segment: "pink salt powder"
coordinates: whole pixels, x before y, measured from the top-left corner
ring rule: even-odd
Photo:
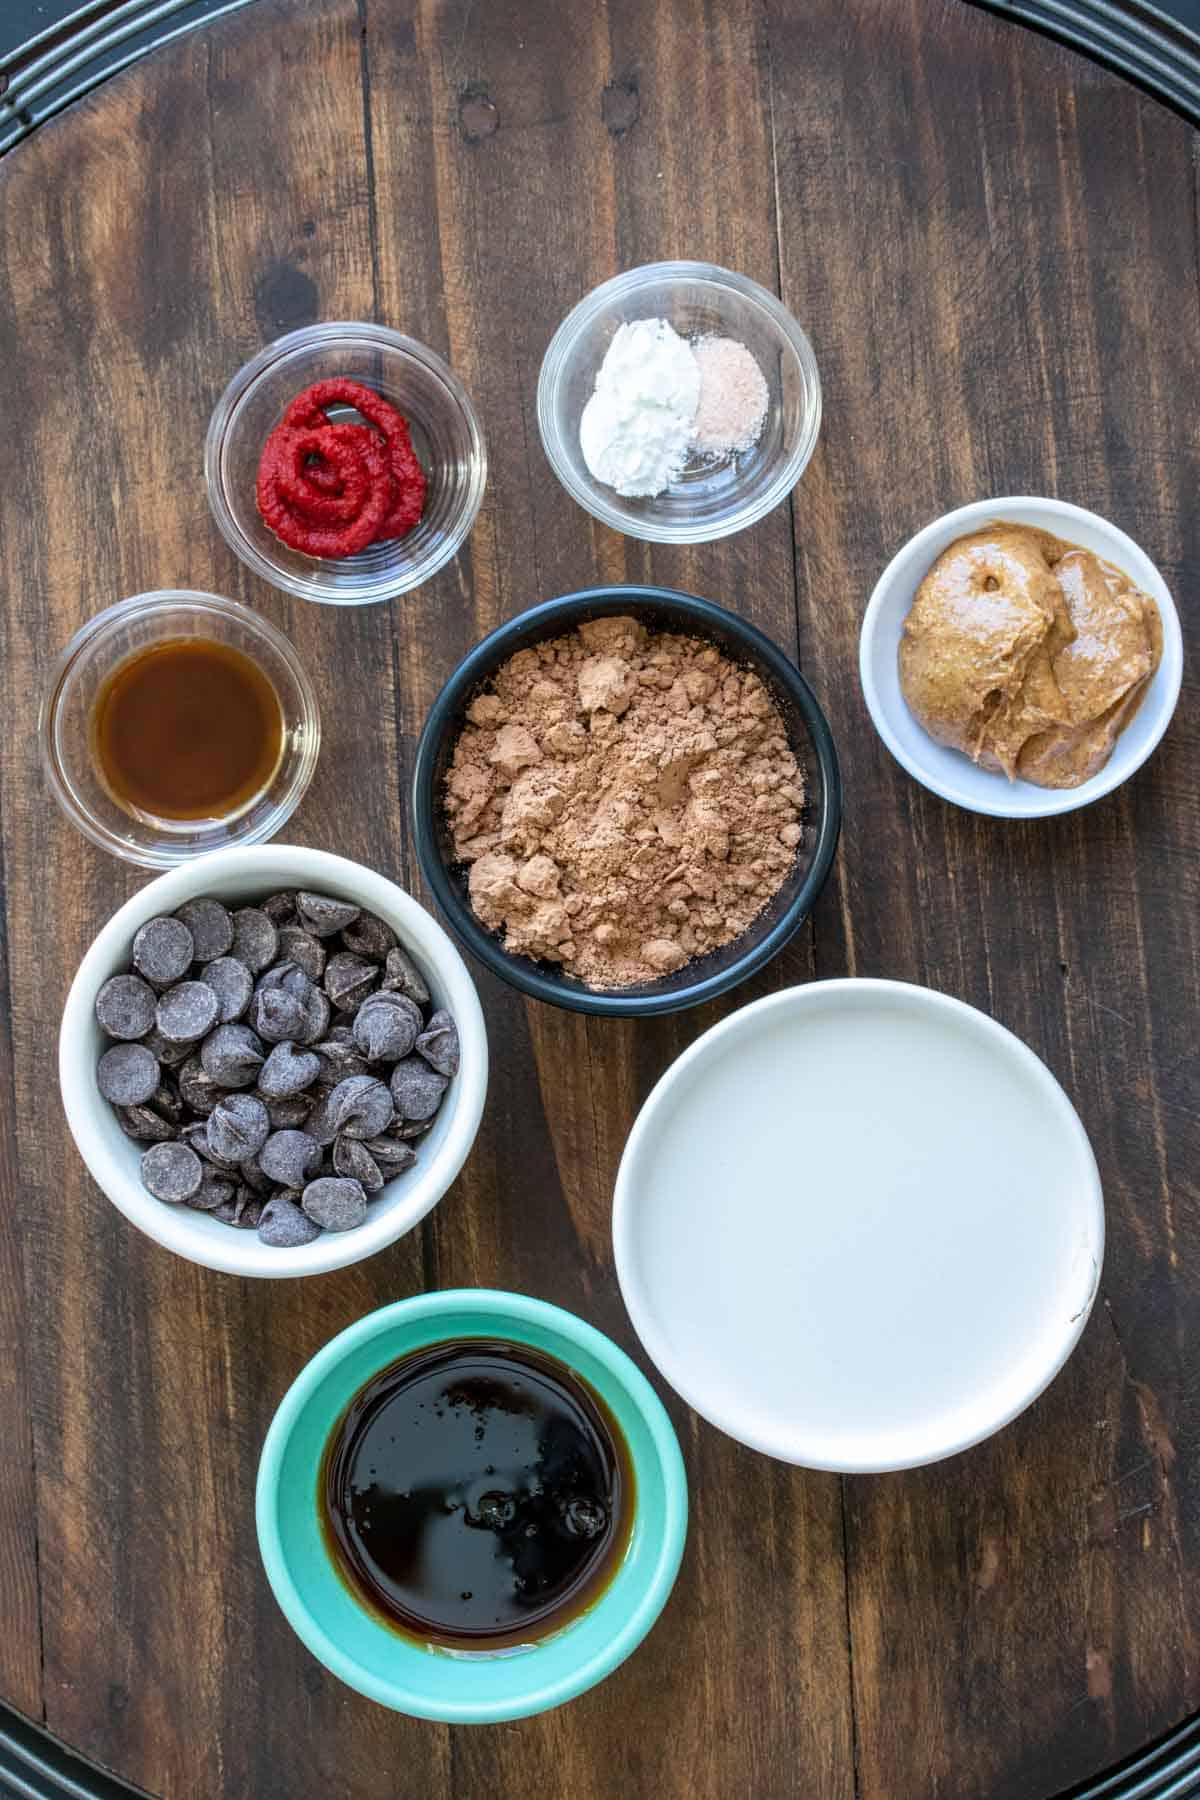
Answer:
[[[692,348],[700,370],[701,381],[698,405],[693,430],[693,447],[702,454],[718,456],[746,452],[759,440],[769,406],[768,387],[756,359],[742,342],[729,338],[710,336],[695,341]]]

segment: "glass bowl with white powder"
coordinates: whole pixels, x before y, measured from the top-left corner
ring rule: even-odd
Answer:
[[[788,496],[813,454],[821,418],[821,389],[814,351],[802,328],[776,297],[749,278],[707,263],[682,261],[647,265],[622,274],[593,289],[563,320],[545,353],[538,383],[538,421],[546,456],[566,489],[589,513],[621,532],[653,542],[700,543],[727,536],[755,523]]]

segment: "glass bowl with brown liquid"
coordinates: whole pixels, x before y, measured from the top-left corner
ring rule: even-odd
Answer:
[[[73,824],[96,845],[130,862],[155,870],[175,866],[214,849],[263,841],[274,835],[292,814],[310,782],[319,749],[321,724],[314,690],[290,643],[268,621],[238,603],[202,591],[166,590],[127,598],[88,621],[69,643],[52,669],[39,714],[39,741],[51,791]]]

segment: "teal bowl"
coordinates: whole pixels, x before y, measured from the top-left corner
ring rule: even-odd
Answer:
[[[687,1531],[687,1488],[682,1458],[670,1420],[652,1387],[626,1354],[597,1330],[562,1309],[527,1296],[481,1289],[462,1289],[416,1296],[381,1308],[342,1331],[309,1362],[286,1393],[268,1431],[259,1466],[256,1502],[258,1540],[268,1579],[287,1620],[310,1651],[337,1677],[375,1701],[408,1715],[450,1723],[489,1723],[530,1716],[564,1703],[602,1680],[634,1650],[655,1623],[674,1585]],[[583,1377],[606,1403],[627,1443],[634,1474],[634,1519],[626,1553],[611,1580],[590,1608],[539,1642],[514,1649],[462,1652],[418,1644],[389,1629],[357,1600],[329,1557],[318,1520],[318,1474],[325,1445],[353,1396],[373,1377],[409,1352],[446,1340],[475,1337],[503,1339],[555,1356]]]

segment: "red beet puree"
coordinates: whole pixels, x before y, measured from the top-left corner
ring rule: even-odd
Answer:
[[[391,404],[365,385],[343,377],[317,382],[295,397],[264,445],[257,475],[257,504],[265,523],[287,546],[327,560],[354,555],[369,545],[403,536],[420,520],[424,507],[428,482],[412,448],[407,421]],[[353,407],[367,424],[333,423],[327,415],[331,407]]]

